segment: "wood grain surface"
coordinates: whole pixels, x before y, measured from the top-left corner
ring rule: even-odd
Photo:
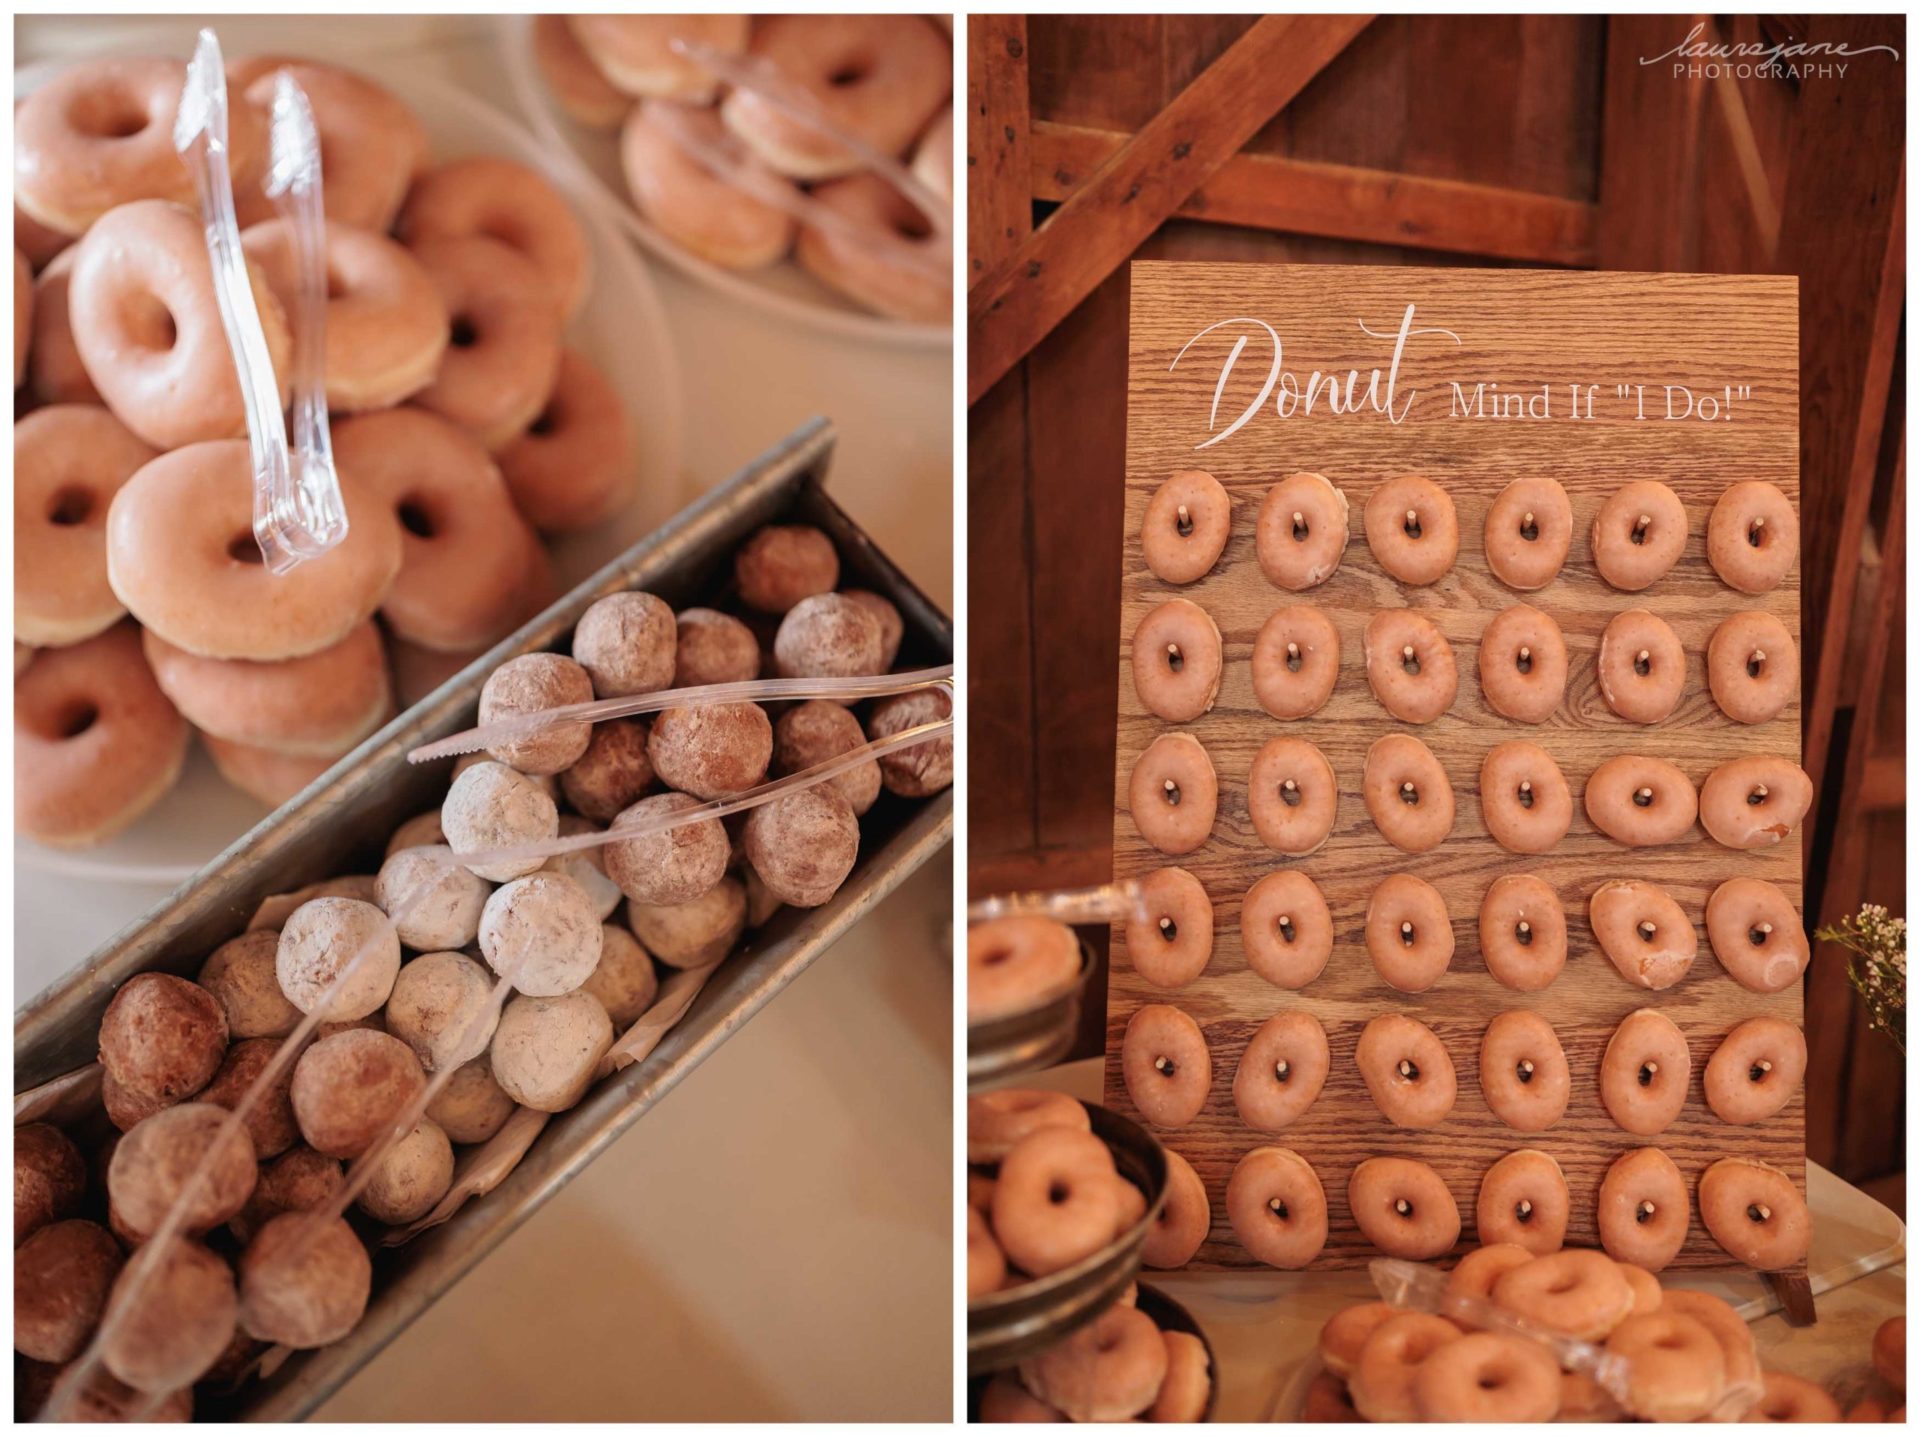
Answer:
[[[1346,1180],[1358,1161],[1373,1155],[1415,1156],[1440,1171],[1463,1214],[1462,1250],[1475,1245],[1474,1206],[1484,1170],[1507,1151],[1539,1147],[1560,1161],[1573,1196],[1569,1244],[1597,1245],[1593,1202],[1605,1169],[1621,1152],[1650,1143],[1666,1150],[1692,1183],[1718,1157],[1756,1157],[1805,1180],[1802,1097],[1764,1124],[1732,1128],[1706,1108],[1700,1077],[1721,1036],[1748,1016],[1801,1020],[1800,988],[1759,996],[1731,981],[1706,942],[1703,905],[1716,884],[1741,874],[1768,879],[1801,903],[1801,836],[1759,853],[1723,849],[1697,828],[1679,845],[1628,850],[1595,831],[1580,801],[1587,776],[1608,756],[1647,752],[1675,762],[1697,785],[1719,762],[1750,753],[1800,758],[1798,699],[1766,725],[1740,726],[1722,716],[1705,687],[1704,646],[1719,621],[1746,608],[1769,610],[1799,636],[1798,567],[1769,595],[1744,596],[1722,583],[1705,560],[1706,517],[1725,486],[1742,479],[1768,480],[1798,502],[1796,282],[1782,278],[1139,263],[1133,266],[1122,615],[1112,654],[1120,669],[1114,839],[1117,878],[1177,863],[1202,881],[1215,907],[1213,956],[1201,977],[1176,992],[1152,988],[1132,968],[1123,931],[1115,931],[1108,1012],[1106,1102],[1136,1118],[1117,1060],[1127,1022],[1144,1003],[1172,1002],[1199,1021],[1212,1051],[1211,1094],[1194,1124],[1156,1135],[1192,1161],[1208,1187],[1215,1223],[1195,1267],[1251,1266],[1224,1215],[1224,1184],[1240,1156],[1263,1143],[1294,1148],[1313,1163],[1326,1189],[1332,1232],[1318,1266],[1356,1266],[1373,1254],[1348,1213]],[[1130,636],[1147,612],[1177,594],[1204,606],[1223,633],[1225,669],[1216,707],[1184,728],[1206,746],[1220,779],[1220,807],[1209,842],[1183,859],[1161,856],[1140,837],[1126,809],[1133,762],[1169,725],[1147,713],[1131,683]],[[1598,1100],[1598,1060],[1616,1024],[1641,1006],[1665,1012],[1689,1039],[1694,1073],[1682,1117],[1657,1138],[1637,1138],[1616,1127]],[[1268,585],[1255,560],[1254,517],[1269,485],[1300,469],[1326,474],[1351,500],[1350,539],[1341,567],[1325,584],[1297,596]],[[1515,1133],[1491,1114],[1480,1091],[1479,1039],[1495,1013],[1529,1008],[1554,1024],[1574,1074],[1568,1113],[1547,1133]],[[1335,921],[1335,950],[1325,973],[1298,993],[1272,987],[1245,966],[1238,929],[1242,896],[1262,874],[1299,867],[1324,891]],[[1661,884],[1695,920],[1700,955],[1680,983],[1658,994],[1628,984],[1599,950],[1586,916],[1589,895],[1615,877]],[[1341,793],[1333,834],[1322,850],[1297,860],[1264,849],[1246,811],[1249,764],[1264,741],[1283,732],[1312,740],[1331,761]],[[1434,1130],[1396,1129],[1374,1108],[1352,1058],[1363,1024],[1388,1012],[1425,1021],[1448,1048],[1460,1085],[1454,1112]],[[1231,1101],[1234,1072],[1250,1034],[1276,1012],[1311,1011],[1328,1031],[1334,1067],[1319,1101],[1282,1134],[1243,1125]],[[1453,709],[1428,726],[1400,724],[1375,701],[1363,675],[1362,630],[1375,609],[1403,605],[1427,612],[1453,645],[1461,681]],[[1568,640],[1570,677],[1564,702],[1544,725],[1515,725],[1486,706],[1477,679],[1478,636],[1495,613],[1524,601],[1555,617]],[[1477,908],[1491,882],[1505,873],[1536,873],[1556,888],[1568,918],[1569,963],[1549,989],[1524,995],[1496,984],[1479,958]],[[1477,776],[1486,751],[1510,737],[1536,740],[1555,757],[1576,798],[1572,830],[1549,854],[1522,857],[1499,848],[1481,821]],[[1372,825],[1359,790],[1366,749],[1391,731],[1414,731],[1446,768],[1458,805],[1451,838],[1425,855],[1399,852]],[[1672,485],[1688,511],[1689,543],[1674,571],[1639,595],[1612,591],[1593,569],[1589,526],[1602,501],[1623,483],[1648,477]],[[1462,541],[1455,567],[1432,587],[1408,589],[1384,573],[1364,539],[1362,505],[1379,482],[1409,472],[1429,475],[1452,494]],[[1402,995],[1378,979],[1361,936],[1370,891],[1389,872],[1415,873],[1445,897],[1457,943],[1450,971],[1427,993]],[[1255,633],[1276,608],[1300,602],[1322,608],[1341,635],[1340,677],[1328,705],[1305,721],[1275,721],[1253,701],[1249,657]],[[1688,652],[1687,694],[1668,721],[1646,728],[1615,717],[1599,695],[1593,657],[1608,618],[1640,606],[1668,620]],[[1573,502],[1574,546],[1558,579],[1523,595],[1494,580],[1483,558],[1483,516],[1504,484],[1527,474],[1557,478]],[[1178,589],[1152,577],[1142,560],[1138,528],[1152,492],[1175,470],[1209,470],[1234,498],[1232,537],[1211,574]],[[1272,402],[1228,439],[1198,449],[1242,413],[1268,374],[1273,345],[1255,324],[1233,324],[1179,351],[1215,322],[1258,318],[1280,335],[1284,368],[1304,389],[1313,370],[1345,378],[1388,368],[1407,305],[1417,327],[1452,331],[1409,338],[1393,380],[1398,423],[1371,409],[1278,416]],[[1681,384],[1725,402],[1726,385],[1749,387],[1720,419],[1637,418],[1616,384],[1647,384],[1649,413],[1660,413],[1660,385]],[[1550,397],[1549,419],[1449,417],[1454,382]],[[1733,1265],[1702,1227],[1696,1210],[1677,1268]],[[1588,418],[1569,416],[1568,385],[1597,385]],[[1241,334],[1252,339],[1216,394],[1227,353]]]

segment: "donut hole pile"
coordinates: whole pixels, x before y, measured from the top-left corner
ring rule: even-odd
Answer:
[[[758,270],[792,257],[821,283],[858,306],[905,321],[950,323],[951,282],[900,261],[904,253],[943,258],[951,248],[920,211],[850,152],[749,90],[730,91],[669,47],[679,37],[769,65],[819,103],[833,122],[879,151],[906,162],[918,179],[952,204],[951,38],[935,20],[905,15],[720,16],[542,15],[532,19],[533,53],[544,83],[568,118],[589,131],[618,131],[619,161],[635,208],[664,237],[707,263],[734,270]],[[711,173],[681,142],[687,130],[707,145],[741,153],[757,184],[800,188],[859,230],[859,237],[796,223],[787,211]]]
[[[1192,1332],[1159,1326],[1137,1303],[1137,1288],[1131,1284],[1117,1303],[1051,1349],[989,1379],[979,1393],[976,1420],[985,1423],[1034,1422],[1198,1422],[1206,1419],[1215,1381],[1206,1344]]]
[[[15,608],[17,831],[51,847],[84,848],[122,832],[171,789],[196,730],[225,779],[268,806],[283,803],[381,725],[548,604],[556,591],[542,535],[592,528],[620,512],[634,489],[635,435],[619,395],[565,334],[591,285],[589,242],[564,197],[531,168],[487,155],[434,163],[421,121],[398,95],[349,70],[301,59],[239,58],[229,65],[235,197],[253,292],[285,400],[295,273],[290,231],[262,194],[268,107],[278,72],[290,72],[307,93],[325,156],[327,294],[324,375],[350,534],[334,551],[283,576],[268,572],[253,536],[251,468],[236,374],[220,320],[191,180],[170,140],[185,64],[157,58],[78,62],[19,105],[16,138]]]

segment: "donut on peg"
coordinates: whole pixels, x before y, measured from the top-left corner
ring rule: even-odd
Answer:
[[[1700,1178],[1699,1199],[1702,1221],[1717,1244],[1738,1261],[1762,1271],[1781,1271],[1805,1260],[1810,1242],[1811,1223],[1806,1201],[1792,1178],[1778,1169],[1749,1159],[1726,1158],[1712,1164]]]
[[[1457,1081],[1451,1058],[1437,1036],[1424,1024],[1400,1014],[1385,1014],[1369,1021],[1356,1044],[1355,1063],[1379,1112],[1398,1127],[1431,1128],[1443,1121],[1452,1110],[1457,1094]]]
[[[1457,555],[1459,539],[1457,516],[1450,496],[1441,487],[1423,476],[1409,475],[1387,481],[1373,491],[1366,504],[1362,518],[1370,549],[1385,572],[1406,584],[1420,586],[1436,583],[1452,566]]]
[[[1193,1121],[1204,1105],[1211,1086],[1211,1061],[1208,1045],[1197,1023],[1184,1011],[1166,1004],[1149,1004],[1136,1011],[1128,1024],[1121,1048],[1122,1075],[1134,1106],[1154,1127],[1179,1128]]]
[[[1165,583],[1191,584],[1210,572],[1223,551],[1231,530],[1232,510],[1231,497],[1215,477],[1201,470],[1178,471],[1158,487],[1147,506],[1139,533],[1143,557],[1150,571]]]
[[[1405,608],[1376,611],[1366,626],[1364,646],[1367,679],[1376,698],[1389,713],[1407,723],[1429,723],[1450,709],[1457,692],[1457,670],[1451,645],[1426,615]]]
[[[1330,1069],[1330,1051],[1324,1028],[1311,1014],[1296,1010],[1275,1015],[1263,1023],[1249,1042],[1236,1070],[1233,1089],[1235,1108],[1249,1127],[1271,1132],[1281,1130],[1303,1115],[1320,1095]]]
[[[1496,879],[1483,898],[1479,915],[1480,948],[1489,973],[1502,985],[1520,991],[1537,991],[1550,985],[1564,967],[1567,954],[1566,920],[1557,895],[1550,885],[1533,875],[1515,874]]]
[[[1797,911],[1784,892],[1764,880],[1740,877],[1724,881],[1707,900],[1706,924],[1710,945],[1724,968],[1742,986],[1756,992],[1776,992],[1798,982],[1809,961],[1811,952]]]
[[[1372,891],[1365,922],[1365,943],[1377,972],[1389,986],[1403,993],[1422,993],[1437,983],[1450,964],[1454,946],[1450,919],[1440,893],[1425,881],[1408,874],[1392,874]]]
[[[1514,605],[1495,616],[1481,636],[1477,667],[1483,694],[1489,706],[1505,717],[1531,725],[1544,722],[1558,707],[1564,694],[1568,670],[1566,644],[1559,626],[1551,617],[1528,605]]]
[[[1302,472],[1291,475],[1272,486],[1263,502],[1256,526],[1256,551],[1262,573],[1273,586],[1300,593],[1325,581],[1338,568],[1348,541],[1349,505],[1345,495],[1322,475]]]
[[[1154,715],[1174,724],[1193,721],[1211,709],[1218,694],[1222,668],[1221,638],[1217,625],[1207,611],[1187,600],[1175,597],[1159,605],[1142,619],[1132,639],[1131,658],[1134,687],[1143,705]]]
[[[1798,557],[1798,520],[1794,505],[1774,484],[1757,481],[1741,481],[1730,486],[1720,495],[1708,519],[1707,556],[1718,576],[1732,588],[1751,595],[1777,588]]]
[[[1595,937],[1608,959],[1628,982],[1657,992],[1671,987],[1687,973],[1697,955],[1697,935],[1685,912],[1665,891],[1653,884],[1636,880],[1609,880],[1595,891],[1590,901],[1589,914]]]
[[[1305,1159],[1288,1148],[1258,1147],[1242,1156],[1228,1182],[1226,1193],[1227,1217],[1243,1247],[1259,1261],[1281,1270],[1296,1270],[1309,1265],[1325,1246],[1328,1228],[1325,1192],[1317,1173]]]
[[[1700,822],[1711,838],[1726,847],[1744,850],[1762,848],[1781,842],[1799,823],[1811,805],[1812,781],[1798,765],[1781,756],[1763,755],[1735,759],[1719,766],[1703,781],[1699,796]]]
[[[1267,981],[1284,989],[1301,989],[1320,975],[1331,954],[1333,939],[1332,919],[1323,895],[1311,878],[1297,870],[1282,870],[1263,875],[1248,892],[1242,904],[1240,923],[1242,946],[1249,967]]]
[[[1213,906],[1200,882],[1184,869],[1165,866],[1141,879],[1142,897],[1148,916],[1129,918],[1125,927],[1129,961],[1142,977],[1158,988],[1177,989],[1196,979],[1205,970],[1213,949]]]
[[[1260,841],[1273,850],[1293,857],[1313,853],[1325,843],[1336,819],[1339,793],[1331,766],[1317,746],[1302,738],[1279,736],[1268,740],[1257,753],[1250,768],[1248,796],[1249,812]]]
[[[1678,496],[1665,484],[1655,481],[1637,481],[1626,484],[1606,500],[1593,521],[1591,536],[1595,565],[1608,585],[1625,592],[1645,590],[1669,572],[1684,550],[1687,538],[1687,517]]]
[[[1709,1108],[1724,1121],[1739,1126],[1763,1121],[1782,1110],[1799,1087],[1807,1065],[1806,1037],[1796,1025],[1765,1016],[1747,1019],[1731,1029],[1709,1060],[1704,1071],[1704,1091]]]
[[[1480,770],[1481,814],[1489,832],[1502,847],[1515,853],[1532,854],[1549,851],[1564,837],[1571,823],[1573,804],[1569,787],[1551,755],[1538,745],[1526,740],[1509,740],[1488,751]]]
[[[1554,1028],[1540,1015],[1523,1010],[1513,1010],[1497,1015],[1487,1027],[1480,1049],[1480,1081],[1488,1107],[1500,1120],[1518,1131],[1535,1132],[1551,1128],[1564,1115],[1571,1092],[1570,1068]]]
[[[1619,1127],[1638,1136],[1652,1136],[1666,1129],[1678,1116],[1685,1102],[1691,1074],[1691,1059],[1685,1037],[1667,1016],[1653,1009],[1639,1009],[1623,1019],[1608,1042],[1601,1061],[1600,1088],[1602,1103]]]
[[[1780,714],[1796,693],[1800,668],[1797,648],[1785,625],[1773,615],[1757,610],[1734,614],[1717,626],[1707,646],[1707,672],[1709,688],[1717,705],[1728,718],[1747,724],[1765,723]]]
[[[1390,1156],[1368,1158],[1356,1166],[1348,1182],[1348,1205],[1364,1237],[1386,1255],[1416,1261],[1431,1260],[1451,1250],[1460,1236],[1461,1221],[1458,1206],[1447,1186],[1431,1166],[1414,1159]]]
[[[1621,755],[1603,762],[1588,778],[1584,795],[1585,809],[1596,828],[1617,842],[1630,847],[1655,846],[1678,842],[1690,832],[1699,813],[1699,799],[1688,776],[1671,762],[1645,755]]]
[[[1689,1224],[1689,1193],[1685,1178],[1665,1152],[1652,1146],[1629,1150],[1611,1164],[1602,1181],[1596,1206],[1596,1219],[1602,1247],[1611,1258],[1658,1273],[1672,1261],[1684,1243]]]
[[[1337,631],[1322,610],[1306,605],[1291,605],[1275,610],[1255,637],[1251,660],[1254,694],[1262,709],[1277,719],[1305,718],[1320,710],[1331,695],[1338,676],[1340,647]]]
[[[1686,689],[1686,658],[1679,640],[1666,622],[1648,611],[1636,609],[1617,614],[1603,630],[1595,664],[1602,698],[1617,715],[1634,723],[1655,724],[1670,716]]]
[[[1520,1149],[1499,1159],[1484,1174],[1475,1206],[1477,1234],[1482,1245],[1512,1243],[1540,1257],[1560,1250],[1564,1244],[1571,1203],[1565,1175],[1557,1161],[1540,1150]]]
[[[1202,846],[1211,832],[1217,808],[1218,782],[1210,757],[1199,741],[1184,733],[1160,735],[1142,754],[1133,767],[1129,787],[1129,810],[1138,831],[1157,851],[1176,856],[1189,853]]]
[[[1550,478],[1532,477],[1509,482],[1489,507],[1485,522],[1484,543],[1487,562],[1495,577],[1514,590],[1527,591],[1543,588],[1556,577],[1569,551],[1573,528],[1571,507],[1563,487]]]
[[[1406,733],[1390,733],[1375,741],[1368,752],[1363,771],[1363,793],[1368,811],[1382,835],[1404,852],[1425,852],[1437,846],[1451,833],[1455,811],[1454,797],[1447,775],[1432,751],[1420,740]]]

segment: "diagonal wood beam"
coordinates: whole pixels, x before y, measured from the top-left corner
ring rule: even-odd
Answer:
[[[1773,195],[1743,92],[1730,70],[1723,67],[1714,82],[1719,109],[1729,142],[1734,153],[1747,199],[1751,221],[1759,238],[1767,263],[1771,264],[1777,252],[1781,223],[1779,206]]]
[[[1200,184],[1279,112],[1365,28],[1372,16],[1344,15],[1331,17],[1271,16],[1261,18],[1104,165],[1012,255],[974,284],[969,294],[969,403],[974,402],[1015,365],[1176,210]]]
[[[967,19],[968,61],[967,98],[967,178],[969,283],[993,269],[1023,242],[1032,232],[1031,163],[1029,159],[1030,92],[1026,18],[1022,15],[974,15]]]
[[[1173,212],[1178,218],[1323,237],[1576,267],[1593,266],[1596,206],[1582,201],[1524,191],[1274,155],[1241,153],[1228,160]],[[1088,176],[1127,145],[1128,134],[1041,121],[1032,128],[1032,197],[1043,200],[1067,200],[1077,193]]]

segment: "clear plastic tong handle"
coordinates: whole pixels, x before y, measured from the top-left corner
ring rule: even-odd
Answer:
[[[306,98],[288,73],[277,76],[271,119],[268,193],[289,230],[295,262],[295,284],[288,321],[295,342],[291,378],[293,444],[289,446],[276,377],[252,290],[235,214],[229,156],[229,111],[223,56],[213,30],[202,29],[177,110],[173,140],[196,183],[218,308],[234,359],[246,415],[254,482],[254,532],[269,570],[282,574],[329,551],[347,537],[348,521],[332,455],[324,391],[325,235],[318,136]]]

